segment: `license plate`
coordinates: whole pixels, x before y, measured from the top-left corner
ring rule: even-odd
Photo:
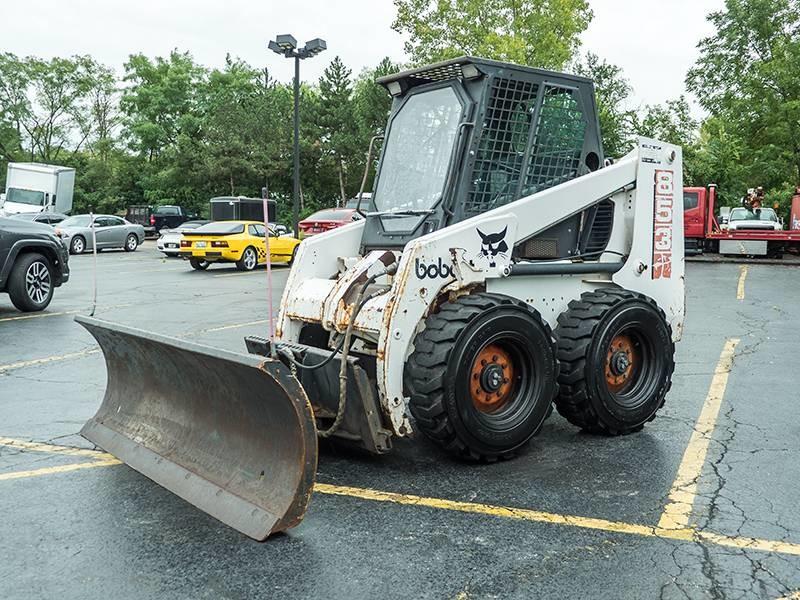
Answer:
[[[174,243],[169,243],[165,245],[167,246],[165,247],[173,249],[174,248],[178,248],[178,245]]]
[[[205,248],[206,246],[206,242],[204,241],[199,241],[194,245],[198,248]]]

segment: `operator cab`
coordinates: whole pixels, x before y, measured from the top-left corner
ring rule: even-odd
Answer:
[[[472,57],[463,57],[383,77],[377,81],[394,97],[372,197],[360,206],[367,218],[362,241],[363,249],[401,249],[412,239],[475,216],[600,168],[603,158],[592,83],[590,79]],[[525,259],[571,257],[605,244],[590,233],[597,220],[610,235],[610,207],[601,205],[583,214],[568,216],[563,222],[523,242],[514,253]]]

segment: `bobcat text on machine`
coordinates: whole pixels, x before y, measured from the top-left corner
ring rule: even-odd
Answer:
[[[394,99],[374,190],[363,219],[302,242],[285,286],[274,340],[248,337],[248,354],[231,353],[93,319],[77,318],[97,339],[105,355],[109,380],[102,406],[82,431],[84,436],[160,484],[224,522],[258,540],[300,523],[312,493],[317,461],[317,437],[328,437],[378,453],[390,451],[393,439],[419,431],[459,459],[486,461],[510,458],[538,432],[553,406],[571,423],[591,432],[613,435],[639,430],[663,406],[674,368],[674,342],[680,338],[685,317],[681,148],[643,138],[629,155],[605,167],[591,80],[467,56],[380,79]]]

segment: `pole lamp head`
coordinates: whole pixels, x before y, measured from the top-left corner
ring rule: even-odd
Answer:
[[[324,39],[316,38],[305,43],[304,49],[305,53],[309,56],[314,56],[322,52],[327,49],[327,45]]]
[[[297,46],[297,41],[292,35],[288,34],[284,34],[276,36],[276,44],[282,51],[286,52],[294,50]]]

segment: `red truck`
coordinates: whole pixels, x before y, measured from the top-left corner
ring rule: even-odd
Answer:
[[[749,211],[745,208],[732,208],[728,224],[720,224],[715,216],[715,207],[717,195],[716,185],[710,184],[708,188],[698,187],[684,187],[684,233],[686,254],[716,252],[725,255],[764,256],[781,257],[785,250],[800,250],[800,229],[784,230],[772,208],[766,208]]]

